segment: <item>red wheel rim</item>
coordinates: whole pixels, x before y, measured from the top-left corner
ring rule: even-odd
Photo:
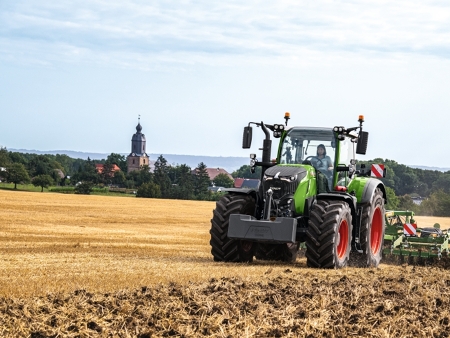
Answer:
[[[382,240],[382,230],[383,224],[382,213],[379,207],[377,207],[374,212],[372,219],[371,230],[371,235],[370,242],[371,250],[373,254],[377,254],[380,249]]]
[[[347,221],[346,220],[342,220],[339,227],[339,242],[337,246],[337,255],[339,259],[340,259],[344,258],[347,252],[348,246],[349,226]]]

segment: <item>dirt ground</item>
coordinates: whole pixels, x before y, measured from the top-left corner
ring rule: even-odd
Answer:
[[[236,337],[448,337],[450,333],[450,270],[435,267],[383,264],[377,269],[348,268],[339,270],[318,270],[307,268],[305,259],[301,257],[293,264],[283,264],[267,261],[255,261],[249,264],[231,264],[212,262],[208,234],[214,202],[154,200],[112,197],[47,194],[0,191],[0,337]]]

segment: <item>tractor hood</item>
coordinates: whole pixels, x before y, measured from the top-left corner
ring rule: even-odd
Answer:
[[[264,175],[262,184],[263,184],[264,192],[272,188],[274,199],[279,199],[284,196],[288,194],[294,194],[301,180],[306,177],[307,171],[305,168],[298,166],[291,166],[277,165],[267,169]]]

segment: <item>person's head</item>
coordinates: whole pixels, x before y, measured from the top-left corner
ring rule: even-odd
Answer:
[[[326,156],[326,149],[324,145],[323,144],[319,144],[317,147],[317,156]]]

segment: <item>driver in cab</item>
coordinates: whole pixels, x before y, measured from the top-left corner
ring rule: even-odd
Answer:
[[[333,163],[331,159],[327,154],[326,156],[326,150],[324,145],[320,143],[317,147],[317,153],[316,157],[320,160],[316,162],[318,163],[316,168],[325,174],[329,174],[330,173],[328,172],[333,170]]]

